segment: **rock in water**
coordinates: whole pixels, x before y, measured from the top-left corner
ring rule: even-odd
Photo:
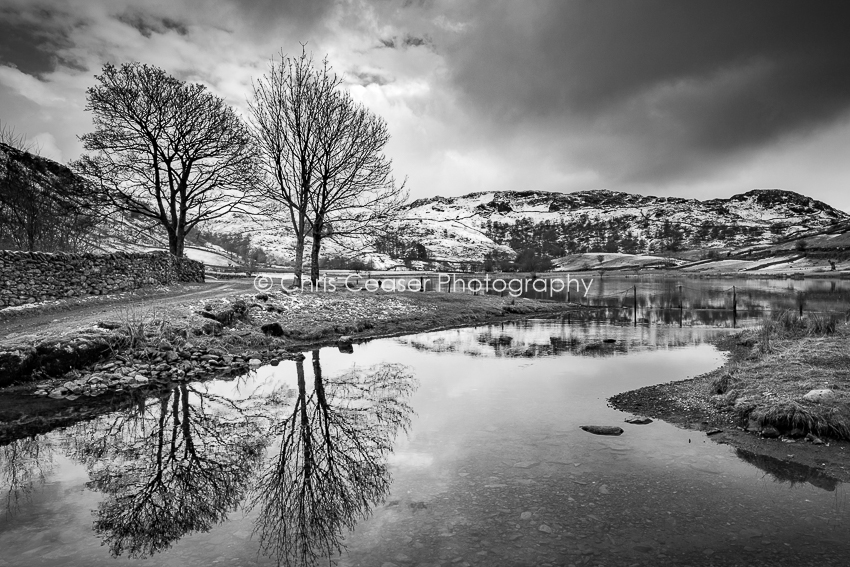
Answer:
[[[585,425],[579,428],[587,432],[598,435],[609,435],[616,436],[621,435],[624,431],[622,428],[613,426]]]
[[[638,425],[643,425],[648,424],[653,422],[653,420],[647,417],[632,417],[624,420],[626,423]]]

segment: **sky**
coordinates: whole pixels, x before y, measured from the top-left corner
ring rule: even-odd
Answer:
[[[850,32],[850,1],[821,0],[289,0],[0,0],[0,122],[31,139],[45,156],[67,163],[83,153],[78,137],[93,129],[85,95],[105,63],[141,62],[156,65],[182,80],[202,83],[245,115],[252,78],[260,77],[275,54],[299,55],[303,44],[318,60],[326,56],[354,97],[387,121],[392,138],[386,149],[398,179],[406,178],[412,199],[495,190],[540,190],[564,192],[599,189],[704,199],[729,196],[761,187],[798,191],[850,212]]]

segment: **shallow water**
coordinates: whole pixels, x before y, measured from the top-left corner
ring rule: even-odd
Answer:
[[[577,325],[541,320],[414,335],[356,345],[354,355],[322,348],[302,363],[285,362],[233,381],[216,381],[179,387],[128,412],[117,413],[2,448],[0,474],[5,510],[0,509],[0,565],[239,565],[298,564],[299,558],[321,553],[341,537],[348,549],[333,555],[342,566],[497,565],[844,565],[849,552],[847,495],[844,486],[813,475],[810,482],[787,482],[778,478],[805,479],[806,471],[787,471],[709,440],[704,434],[656,422],[640,426],[622,422],[627,415],[606,406],[605,398],[625,390],[700,374],[721,364],[723,356],[705,341],[718,329]],[[585,424],[619,425],[626,431],[619,437],[596,436],[578,429]]]

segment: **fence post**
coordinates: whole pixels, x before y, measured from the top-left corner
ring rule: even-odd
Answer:
[[[733,287],[733,304],[732,308],[733,318],[733,328],[736,328],[737,312],[736,286],[733,286]]]
[[[633,286],[634,305],[633,310],[634,325],[636,328],[637,324],[637,300],[636,285]]]
[[[683,303],[682,286],[683,285],[679,284],[679,297],[680,303],[679,307],[680,315],[680,328],[684,327],[683,326]]]

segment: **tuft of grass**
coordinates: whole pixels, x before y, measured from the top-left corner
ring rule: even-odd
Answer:
[[[164,343],[174,346],[182,343],[188,335],[187,329],[183,328],[175,323],[163,313],[159,313],[156,309],[142,310],[132,307],[121,310],[119,321],[120,325],[113,337],[110,346],[113,351],[124,350],[136,350],[151,346],[159,346]]]
[[[740,380],[736,379],[730,372],[725,372],[715,378],[710,382],[709,387],[710,393],[714,395],[722,395],[726,394],[740,383]]]
[[[801,430],[804,434],[810,432],[820,436],[830,437],[838,439],[850,440],[850,418],[846,407],[823,405],[803,405],[795,400],[774,405],[755,407],[747,417],[764,426],[772,426],[781,431]]]
[[[774,337],[782,339],[825,336],[835,334],[840,324],[846,321],[846,315],[835,313],[808,313],[802,316],[791,310],[785,310],[774,314],[764,320],[760,329],[760,337]]]

